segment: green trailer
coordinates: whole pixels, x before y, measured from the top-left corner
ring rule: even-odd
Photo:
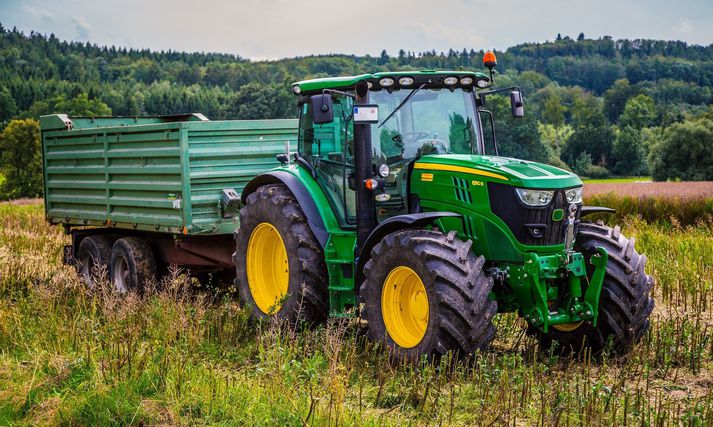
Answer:
[[[517,312],[529,325],[529,331],[545,346],[556,344],[561,351],[606,350],[625,354],[646,333],[654,304],[651,294],[653,279],[644,272],[646,259],[618,229],[587,221],[587,214],[612,210],[582,205],[583,182],[571,172],[540,163],[498,156],[495,124],[486,99],[505,93],[510,97],[513,118],[523,117],[524,99],[519,87],[493,88],[494,55],[489,51],[483,60],[490,74],[467,71],[403,71],[308,80],[294,83],[298,120],[209,122],[199,115],[131,119],[42,117],[47,217],[51,223],[63,225],[73,238],[66,257],[75,260],[90,284],[98,266],[107,266],[112,283],[120,291],[137,290],[163,266],[176,263],[193,271],[232,271],[240,302],[256,321],[273,318],[316,326],[330,317],[360,316],[366,323],[369,337],[382,344],[394,357],[416,360],[423,355],[466,354],[486,347],[494,337],[496,312]]]
[[[69,117],[59,114],[41,117],[46,217],[51,224],[61,224],[74,236],[75,244],[66,250],[68,257],[79,259],[80,243],[87,236],[105,232],[109,244],[120,236],[141,236],[150,240],[160,264],[173,263],[197,269],[232,269],[233,233],[240,223],[237,215],[241,191],[252,178],[280,165],[275,156],[297,141],[297,120],[210,121],[200,114],[129,118],[116,117],[100,118]]]

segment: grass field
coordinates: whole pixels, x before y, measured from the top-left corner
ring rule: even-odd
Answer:
[[[635,183],[605,183],[585,184],[584,190],[585,198],[585,204],[595,206],[604,206],[614,208],[617,212],[611,219],[619,221],[629,217],[638,217],[650,223],[658,223],[660,227],[682,226],[713,223],[713,182],[639,182]],[[599,215],[598,219],[605,218]]]
[[[591,182],[585,181],[585,192],[587,196],[598,195],[609,193],[614,193],[618,196],[627,196],[639,198],[662,198],[667,199],[678,198],[686,200],[713,198],[713,182],[708,181],[694,182],[667,182],[633,181],[614,182],[612,181]]]
[[[599,184],[603,183],[610,184],[629,183],[648,182],[652,181],[651,177],[647,176],[634,176],[632,177],[622,177],[599,179],[583,179],[584,184]]]
[[[649,257],[648,274],[654,274],[656,303],[650,333],[627,359],[560,358],[547,351],[540,351],[524,333],[525,323],[513,316],[497,317],[498,335],[492,349],[461,362],[442,360],[439,366],[390,366],[383,352],[366,342],[357,321],[334,321],[315,331],[294,331],[278,325],[251,326],[231,296],[208,290],[189,290],[189,280],[178,272],[142,296],[115,297],[104,285],[90,294],[78,281],[72,269],[61,264],[61,248],[67,241],[60,229],[47,227],[39,203],[0,204],[0,425],[143,425],[147,424],[300,425],[662,425],[677,424],[702,426],[713,423],[713,222],[700,222],[694,226],[669,226],[628,218],[623,225],[626,234],[636,236],[638,248]]]

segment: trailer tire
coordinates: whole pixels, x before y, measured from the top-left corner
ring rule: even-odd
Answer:
[[[556,343],[558,352],[562,354],[580,353],[586,348],[591,349],[592,355],[598,355],[607,350],[617,355],[623,355],[629,352],[648,330],[650,325],[649,317],[654,307],[654,301],[650,294],[655,280],[644,272],[647,257],[635,251],[633,238],[629,239],[622,234],[619,226],[612,228],[599,223],[583,222],[579,224],[575,250],[582,252],[587,260],[595,253],[597,247],[604,247],[608,252],[608,260],[600,298],[598,322],[596,328],[587,322],[569,331],[553,329],[546,334],[532,327],[528,328],[538,339],[542,348],[549,349]],[[593,267],[587,262],[588,275],[591,275]]]
[[[381,343],[390,350],[392,359],[416,361],[423,355],[439,357],[452,350],[462,356],[488,346],[494,337],[495,329],[492,320],[497,311],[497,303],[489,298],[494,280],[483,273],[484,257],[475,255],[471,250],[472,241],[465,242],[455,237],[455,231],[445,235],[441,232],[418,229],[411,229],[388,234],[374,247],[364,269],[365,279],[360,288],[360,297],[363,304],[361,315],[368,323],[368,335],[371,340]]]
[[[78,271],[83,281],[92,289],[96,284],[96,280],[103,270],[108,275],[108,267],[113,245],[114,239],[109,236],[103,235],[91,235],[82,239],[80,243],[77,251]]]
[[[256,320],[275,318],[284,320],[294,325],[299,324],[315,325],[325,321],[329,313],[328,277],[324,253],[308,224],[306,216],[294,196],[283,183],[262,185],[247,197],[246,204],[239,212],[241,226],[235,231],[236,248],[234,263],[236,267],[236,283],[239,300],[242,306],[251,307],[251,319]]]
[[[156,263],[154,253],[147,241],[139,237],[125,237],[117,240],[113,245],[109,265],[110,279],[115,291],[119,293],[136,292],[143,292],[144,287],[147,282],[155,280],[156,276]]]

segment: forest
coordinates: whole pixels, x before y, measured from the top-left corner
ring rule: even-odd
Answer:
[[[520,85],[525,96],[526,116],[522,119],[511,119],[506,98],[492,97],[486,107],[495,113],[500,154],[554,164],[590,178],[651,175],[655,180],[713,180],[713,116],[713,46],[690,45],[681,41],[643,40],[616,40],[608,36],[591,39],[581,33],[575,38],[558,34],[551,42],[522,44],[498,52],[496,86]],[[230,54],[140,50],[64,41],[52,35],[8,29],[0,26],[0,198],[35,197],[42,192],[37,118],[42,114],[59,113],[87,116],[130,116],[201,112],[212,120],[296,117],[297,112],[290,84],[303,79],[392,70],[454,69],[482,70],[482,47],[452,49],[447,52],[382,51],[379,56],[319,55],[258,62]]]

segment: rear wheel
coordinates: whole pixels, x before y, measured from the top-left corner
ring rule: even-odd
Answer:
[[[145,240],[138,237],[127,237],[117,240],[113,245],[109,264],[110,272],[110,279],[115,290],[120,293],[125,293],[131,291],[141,292],[146,281],[154,280],[156,276],[156,264],[153,251],[150,246]]]
[[[597,247],[602,247],[609,251],[605,277],[600,297],[598,323],[596,327],[587,322],[561,325],[545,334],[533,328],[529,330],[535,334],[544,348],[550,348],[555,342],[563,353],[578,352],[589,347],[595,355],[608,348],[618,355],[628,353],[647,331],[649,327],[649,317],[654,307],[654,302],[650,295],[653,284],[653,278],[645,274],[646,256],[638,253],[634,247],[634,239],[628,239],[621,234],[618,226],[613,228],[599,224],[582,222],[579,227],[575,249],[583,253],[587,260],[595,253]],[[588,276],[592,275],[593,267],[587,262]]]
[[[102,269],[107,271],[112,248],[113,240],[110,236],[98,235],[88,236],[81,240],[77,253],[77,258],[79,262],[79,272],[83,280],[90,288],[96,286],[96,280]]]
[[[390,348],[394,357],[401,359],[416,360],[423,354],[438,356],[454,351],[464,355],[487,346],[494,337],[495,329],[492,320],[497,310],[497,303],[488,299],[494,281],[483,273],[484,258],[475,256],[470,250],[472,241],[464,242],[456,238],[454,232],[445,235],[437,231],[419,230],[406,230],[390,234],[374,247],[371,256],[364,269],[365,279],[360,289],[360,296],[363,303],[362,316],[368,323],[368,333],[370,338]]]
[[[241,304],[252,307],[252,318],[256,320],[273,316],[291,323],[305,322],[310,325],[325,321],[329,311],[327,274],[323,251],[308,225],[306,216],[288,188],[282,184],[270,184],[261,187],[247,197],[247,204],[240,211],[240,228],[235,232],[236,248],[234,259],[236,270],[236,283]]]

